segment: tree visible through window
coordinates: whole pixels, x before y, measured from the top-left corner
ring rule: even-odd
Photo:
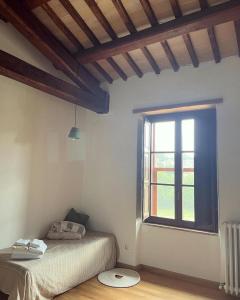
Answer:
[[[216,232],[217,230],[217,195],[216,172],[216,115],[215,110],[211,109],[210,110],[172,114],[168,115],[150,116],[145,119],[144,136],[144,200],[143,215],[146,222],[170,225],[179,227],[183,227]]]

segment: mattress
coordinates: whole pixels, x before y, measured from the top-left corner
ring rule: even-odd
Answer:
[[[43,257],[37,260],[27,260],[17,261],[2,259],[0,258],[0,291],[9,295],[9,300],[48,300],[71,289],[81,283],[93,277],[102,271],[110,269],[114,267],[116,263],[116,246],[114,236],[109,234],[96,232],[88,232],[84,238],[80,240],[46,240],[48,249]]]

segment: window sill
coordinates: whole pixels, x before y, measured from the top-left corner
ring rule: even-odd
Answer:
[[[173,230],[183,231],[193,233],[201,234],[205,235],[218,236],[219,234],[219,233],[203,231],[194,229],[184,228],[177,227],[165,225],[160,224],[156,224],[152,223],[142,222],[142,226],[150,226],[163,228]]]

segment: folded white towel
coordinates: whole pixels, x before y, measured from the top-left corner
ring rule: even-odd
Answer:
[[[14,244],[16,246],[27,246],[29,244],[30,240],[28,239],[21,239],[17,240]]]
[[[31,247],[28,248],[28,251],[33,254],[39,255],[43,255],[46,251],[47,249],[47,245],[42,241],[41,245],[37,248]]]
[[[44,244],[45,243],[41,240],[38,239],[34,239],[29,242],[29,247],[36,248],[38,248]]]
[[[39,255],[31,253],[28,251],[24,253],[13,252],[11,255],[11,259],[16,260],[24,260],[39,259],[43,256],[41,255]]]

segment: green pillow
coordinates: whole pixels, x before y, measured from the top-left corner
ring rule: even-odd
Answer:
[[[65,218],[64,221],[68,221],[84,225],[85,227],[88,221],[89,217],[89,216],[85,214],[81,213],[78,213],[73,207],[68,213]]]

